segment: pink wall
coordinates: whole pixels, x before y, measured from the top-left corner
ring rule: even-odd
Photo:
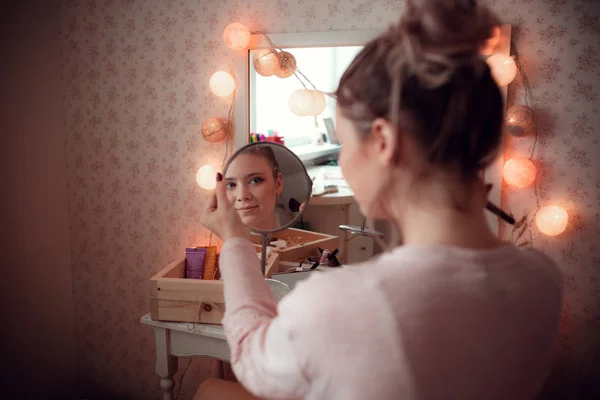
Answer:
[[[184,247],[207,239],[207,234],[196,220],[204,197],[195,182],[195,171],[205,163],[222,159],[224,148],[201,140],[200,125],[207,116],[225,116],[229,103],[210,94],[207,81],[215,70],[232,66],[232,54],[221,41],[224,26],[238,20],[253,30],[284,32],[379,28],[397,18],[402,1],[324,0],[284,1],[280,0],[232,1],[183,1],[99,0],[64,2],[62,10],[63,72],[67,88],[65,124],[67,131],[69,201],[72,243],[76,332],[79,368],[86,385],[131,398],[157,398],[159,381],[154,373],[153,332],[139,324],[139,318],[149,310],[146,280],[182,252]],[[541,172],[539,189],[542,202],[555,202],[569,209],[571,221],[568,231],[556,238],[546,238],[533,231],[534,245],[543,249],[561,263],[568,285],[564,335],[561,340],[561,367],[555,381],[563,385],[576,375],[579,388],[599,363],[600,341],[594,331],[599,327],[600,253],[597,236],[600,231],[600,181],[596,127],[600,125],[597,107],[600,69],[598,13],[593,1],[535,0],[490,1],[506,22],[515,25],[515,38],[526,71],[533,85],[534,107],[541,117],[540,138],[535,157]],[[518,217],[534,208],[533,190],[504,188],[503,204]],[[190,396],[200,379],[215,373],[213,362],[195,360],[186,375],[182,396]],[[533,138],[507,140],[506,155],[528,155]],[[519,79],[509,88],[509,103],[522,102],[522,85]]]

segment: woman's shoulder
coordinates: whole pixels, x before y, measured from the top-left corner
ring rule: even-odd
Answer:
[[[530,266],[540,273],[546,276],[562,288],[564,285],[564,277],[559,264],[550,256],[545,252],[539,249],[533,248],[532,247],[521,250],[523,257],[528,261]]]
[[[486,250],[478,250],[459,248],[448,246],[403,246],[358,264],[332,268],[327,272],[314,272],[309,278],[299,282],[291,293],[290,300],[297,299],[303,303],[328,304],[355,302],[367,293],[374,298],[378,292],[384,295],[387,287],[391,285],[408,293],[415,284],[420,287],[451,286],[453,282],[461,282],[471,279],[480,279],[484,276],[518,281],[525,285],[532,279],[538,288],[543,281],[561,290],[563,286],[563,276],[557,263],[545,253],[537,249],[531,248],[521,249],[509,243],[498,248]]]

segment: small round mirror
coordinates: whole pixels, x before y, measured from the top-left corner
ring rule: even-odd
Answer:
[[[282,145],[270,142],[257,142],[245,146],[232,155],[225,166],[223,174],[227,190],[227,197],[238,213],[243,223],[249,227],[253,232],[266,235],[285,229],[295,224],[300,218],[312,195],[312,183],[302,162],[294,153]]]

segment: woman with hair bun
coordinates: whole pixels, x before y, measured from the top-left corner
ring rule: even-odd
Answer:
[[[220,176],[215,196],[205,211],[202,222],[224,239],[220,262],[225,288],[226,313],[223,325],[232,353],[232,368],[242,386],[211,379],[199,387],[198,398],[219,398],[253,396],[269,399],[385,400],[398,399],[499,399],[534,399],[549,371],[558,334],[563,292],[563,279],[554,261],[533,248],[521,249],[500,240],[489,228],[484,213],[488,190],[480,175],[499,153],[502,133],[503,107],[502,95],[479,51],[499,21],[488,8],[472,0],[408,0],[400,22],[366,45],[342,76],[337,92],[337,136],[343,145],[339,163],[363,213],[368,217],[388,220],[402,232],[403,244],[376,259],[325,274],[318,274],[300,283],[279,304],[275,304],[261,276],[248,233],[227,201]]]

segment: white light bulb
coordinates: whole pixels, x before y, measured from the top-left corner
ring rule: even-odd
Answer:
[[[196,180],[199,186],[206,190],[214,190],[216,187],[216,177],[217,171],[210,165],[203,165],[197,172],[196,176]]]
[[[225,42],[228,47],[234,50],[242,50],[246,48],[249,42],[251,35],[247,27],[242,24],[236,22],[228,25],[225,29],[223,34],[223,38]]]
[[[211,77],[209,81],[209,86],[212,92],[216,95],[220,97],[224,97],[228,96],[233,93],[236,87],[235,81],[233,77],[228,73],[224,71],[216,71]]]
[[[513,81],[516,75],[517,71],[517,67],[515,62],[512,57],[503,54],[494,54],[487,59],[487,62],[491,70],[492,75],[498,85],[498,86],[502,87],[507,85]]]
[[[556,236],[565,231],[568,223],[568,214],[561,206],[550,205],[552,206],[546,206],[538,211],[535,218],[538,229],[544,234],[550,236]]]

